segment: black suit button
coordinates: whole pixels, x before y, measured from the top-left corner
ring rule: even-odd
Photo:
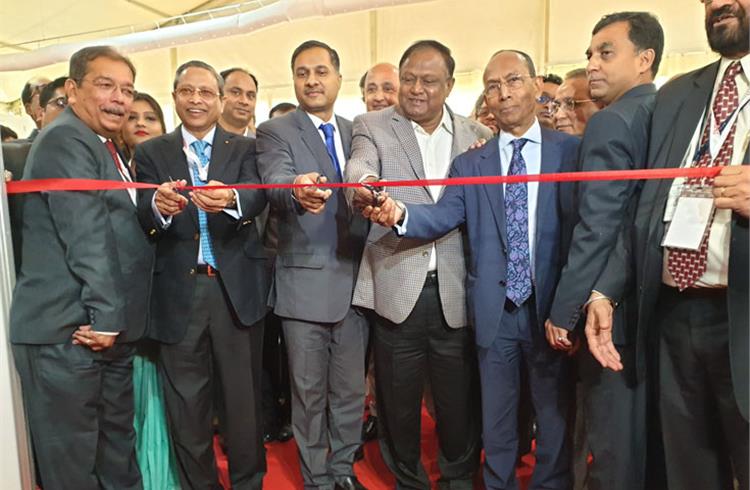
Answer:
[[[505,280],[501,280],[499,281],[499,285],[501,285],[501,286],[505,287],[507,283],[506,282]]]

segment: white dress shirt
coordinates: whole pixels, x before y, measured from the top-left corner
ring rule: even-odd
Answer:
[[[450,169],[453,138],[453,124],[448,109],[444,106],[441,120],[437,128],[429,135],[417,122],[411,121],[419,147],[425,173],[426,179],[441,179],[447,177]],[[438,201],[445,186],[436,185],[427,187],[434,202]],[[433,245],[431,252],[428,270],[433,271],[437,270],[437,260],[435,246]]]
[[[541,126],[536,118],[531,127],[522,135],[518,137],[503,131],[499,133],[498,141],[500,156],[501,174],[507,177],[513,154],[513,141],[520,138],[528,139],[521,151],[526,167],[527,175],[541,174]],[[539,187],[539,182],[528,182],[527,187],[528,225],[528,239],[532,279],[535,275],[534,269],[535,259],[535,245],[538,191]],[[503,190],[504,196],[506,184],[503,184]],[[503,202],[494,204],[504,206]]]
[[[696,282],[694,287],[726,287],[728,282],[728,266],[732,211],[728,209],[716,209],[709,236],[707,260],[705,273]],[[741,109],[737,117],[734,138],[733,154],[731,158],[731,165],[740,165],[750,142],[750,68],[750,55],[746,55],[739,60],[744,71],[735,78]],[[691,142],[683,158],[682,167],[692,166],[694,156],[702,135],[706,115],[705,112],[694,132]],[[733,60],[722,58],[719,67],[710,103],[708,107],[712,107],[726,70]],[[674,209],[676,202],[685,178],[676,178],[672,185],[666,210]],[[664,255],[662,277],[662,281],[669,286],[676,287],[676,283],[667,269],[669,251],[664,247]]]

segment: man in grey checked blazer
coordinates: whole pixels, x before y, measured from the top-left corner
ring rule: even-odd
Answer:
[[[429,482],[420,460],[420,413],[425,377],[429,376],[436,410],[440,451],[441,488],[472,488],[472,476],[477,467],[480,447],[476,372],[473,336],[467,322],[465,288],[466,273],[462,230],[454,230],[435,242],[399,238],[391,229],[373,226],[369,233],[354,293],[352,304],[374,310],[374,346],[382,453],[387,464],[397,479],[398,488],[430,489]],[[454,61],[448,48],[435,41],[420,41],[408,48],[400,62],[399,108],[393,107],[359,116],[354,120],[352,154],[346,168],[346,181],[382,180],[446,178],[451,161],[479,138],[491,138],[490,129],[453,113],[444,103],[453,85]],[[409,203],[432,203],[438,200],[443,188],[401,187],[389,189],[391,197]],[[371,201],[370,191],[360,190],[348,194],[352,206],[359,209]]]

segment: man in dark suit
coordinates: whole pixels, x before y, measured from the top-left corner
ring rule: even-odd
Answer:
[[[353,473],[352,461],[360,442],[362,411],[364,400],[364,357],[369,328],[362,312],[352,308],[352,296],[367,229],[367,222],[349,209],[342,190],[323,190],[315,187],[316,182],[340,182],[350,153],[352,124],[334,114],[334,105],[341,83],[338,54],[326,44],[308,40],[294,51],[291,64],[299,107],[296,111],[260,124],[257,132],[258,164],[264,183],[281,184],[308,184],[303,188],[270,190],[271,214],[278,221],[278,239],[274,281],[270,301],[276,315],[280,316],[288,349],[292,387],[292,425],[299,450],[305,488],[330,490],[361,488]]]
[[[587,125],[582,142],[579,163],[580,170],[617,170],[641,168],[645,163],[649,127],[656,89],[652,82],[657,72],[664,44],[663,29],[652,15],[642,12],[622,12],[604,16],[594,27],[587,55],[589,59],[587,70],[592,97],[607,107],[593,115]],[[587,480],[591,489],[640,489],[644,487],[646,454],[646,393],[642,369],[637,372],[635,362],[628,362],[629,370],[616,373],[602,369],[587,349],[582,348],[578,360],[586,438],[594,459]],[[574,347],[574,339],[569,338],[589,303],[601,301],[602,295],[595,291],[595,284],[605,266],[622,227],[632,213],[636,184],[631,181],[599,181],[579,184],[577,197],[579,221],[573,220],[565,233],[572,233],[570,250],[545,327],[548,341],[555,349],[568,351]],[[635,359],[635,323],[632,318],[634,301],[627,301],[617,309],[618,336],[614,341],[628,359]]]
[[[566,421],[566,354],[553,350],[545,341],[542,321],[547,317],[564,258],[565,243],[561,228],[559,186],[552,182],[483,186],[448,186],[436,205],[408,205],[388,199],[380,208],[365,208],[364,214],[379,223],[394,227],[397,233],[408,238],[435,239],[460,226],[465,226],[470,250],[467,279],[469,315],[475,325],[482,389],[483,436],[486,459],[483,482],[491,489],[516,488],[517,418],[521,363],[526,364],[539,429],[537,441],[537,460],[531,488],[565,489],[570,485]],[[578,146],[577,138],[541,128],[535,114],[535,101],[541,89],[531,59],[524,53],[508,49],[492,56],[484,74],[485,98],[500,127],[500,135],[478,150],[467,152],[457,158],[451,168],[450,177],[538,174],[571,171],[575,168]]]
[[[748,300],[748,217],[750,213],[750,155],[747,150],[750,136],[750,49],[749,0],[705,1],[706,29],[710,46],[723,57],[719,61],[685,75],[662,87],[657,97],[653,117],[647,163],[650,168],[726,165],[716,179],[682,179],[644,182],[631,233],[622,236],[608,266],[595,288],[616,300],[631,294],[638,295],[638,336],[659,341],[659,402],[669,488],[731,489],[733,476],[743,488],[748,488],[748,326],[750,322]],[[602,365],[615,369],[627,369],[626,358],[621,360],[615,348],[619,325],[610,321],[611,310],[607,301],[589,312],[591,345]],[[675,246],[673,233],[686,234],[686,225],[678,213],[689,197],[702,197],[716,208],[705,215],[712,217],[692,236],[699,247]],[[694,193],[702,184],[714,194]],[[708,136],[713,127],[719,139]]]
[[[264,250],[253,221],[266,205],[265,193],[259,190],[197,189],[189,193],[190,201],[174,187],[189,182],[196,186],[259,182],[253,141],[227,132],[217,124],[221,108],[222,79],[211,66],[199,61],[190,61],[179,67],[175,76],[173,97],[182,125],[172,133],[150,140],[135,149],[139,181],[162,185],[156,190],[139,194],[139,217],[146,232],[157,244],[151,307],[152,323],[149,336],[160,342],[160,371],[164,381],[165,401],[182,488],[220,488],[214,461],[211,420],[215,410],[213,393],[219,391],[224,400],[218,415],[224,423],[230,478],[234,489],[260,489],[266,467],[262,435],[261,402],[262,320],[266,313],[266,300],[270,283]]]
[[[132,365],[133,343],[146,330],[153,252],[138,223],[134,190],[106,191],[33,193],[26,196],[23,212],[24,258],[11,304],[11,342],[21,382],[42,485],[47,489],[142,488],[134,450]],[[86,47],[70,57],[70,76],[65,85],[71,105],[35,140],[23,178],[77,178],[115,180],[132,180],[113,142],[127,118],[134,95],[135,71],[130,61],[111,47]]]

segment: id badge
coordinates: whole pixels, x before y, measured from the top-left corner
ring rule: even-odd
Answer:
[[[697,251],[700,247],[714,211],[714,201],[709,190],[700,192],[681,195],[677,201],[671,221],[662,243],[663,247],[683,249]]]

